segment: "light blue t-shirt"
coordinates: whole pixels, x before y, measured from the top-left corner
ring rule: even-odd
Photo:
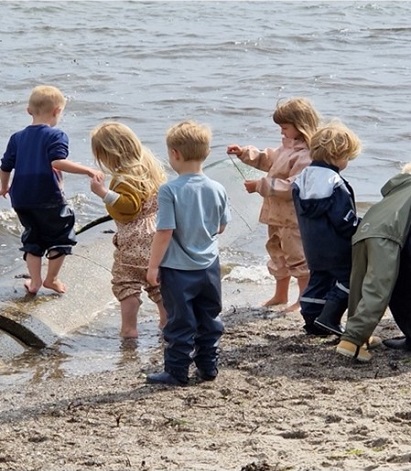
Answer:
[[[195,270],[204,269],[210,266],[218,256],[218,242],[217,237],[220,226],[226,225],[231,218],[225,188],[219,183],[202,174],[184,174],[162,185],[159,190],[158,197],[159,208],[157,218],[157,230],[173,230],[173,235],[166,253],[160,265],[164,267],[186,270]]]

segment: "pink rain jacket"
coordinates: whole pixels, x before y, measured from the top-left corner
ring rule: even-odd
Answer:
[[[292,197],[291,185],[300,172],[311,163],[309,149],[304,141],[283,138],[281,146],[275,149],[271,148],[267,148],[262,151],[252,146],[247,146],[239,159],[243,162],[257,169],[267,172],[267,176],[260,179],[257,185],[257,191],[264,199],[260,214],[259,221],[263,224],[287,227],[298,226],[296,214]]]

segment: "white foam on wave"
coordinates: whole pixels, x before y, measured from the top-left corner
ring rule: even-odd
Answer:
[[[235,266],[228,274],[223,277],[223,281],[230,281],[242,283],[246,283],[250,282],[258,284],[273,284],[273,277],[269,273],[266,266],[262,265],[260,266]]]
[[[0,220],[5,221],[7,221],[16,220],[17,216],[14,210],[12,209],[9,210],[5,209],[4,210],[0,210]]]
[[[14,235],[19,235],[21,231],[21,226],[17,216],[13,209],[0,209],[0,233],[10,233]]]

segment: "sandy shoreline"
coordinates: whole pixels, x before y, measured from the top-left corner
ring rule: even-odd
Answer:
[[[1,392],[0,415],[0,470],[35,471],[72,471],[94,469],[108,471],[132,469],[142,471],[172,470],[195,471],[231,471],[400,470],[411,470],[409,439],[411,427],[411,395],[410,388],[411,356],[379,347],[370,364],[359,364],[335,354],[336,337],[320,338],[303,335],[299,313],[286,314],[252,307],[256,299],[271,293],[271,285],[244,286],[226,281],[223,286],[227,294],[224,317],[226,330],[221,347],[220,375],[215,382],[198,383],[193,380],[187,388],[146,385],[145,374],[162,368],[161,348],[143,367],[138,361],[126,362],[115,371],[46,381],[21,387],[10,387]],[[377,330],[386,339],[398,333],[389,315]]]

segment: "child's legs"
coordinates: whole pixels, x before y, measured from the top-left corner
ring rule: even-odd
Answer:
[[[167,313],[164,306],[162,299],[160,287],[158,286],[153,287],[146,283],[145,288],[146,293],[147,292],[148,296],[157,306],[158,311],[159,315],[159,326],[162,330],[167,322]]]
[[[42,235],[44,245],[47,249],[46,257],[48,258],[48,270],[44,281],[43,286],[59,293],[63,293],[67,290],[64,283],[58,279],[59,272],[63,265],[66,255],[72,254],[72,246],[77,244],[74,228],[75,218],[74,213],[68,205],[63,205],[60,207],[46,209],[48,223]]]
[[[158,302],[156,302],[159,315],[159,328],[162,329],[164,328],[167,322],[167,312],[164,305],[162,300]]]
[[[73,210],[67,205],[63,205],[59,207],[47,208],[41,210],[41,217],[40,221],[41,227],[41,235],[44,248],[51,252],[55,251],[68,255],[72,253],[72,247],[77,244],[77,241],[74,229],[75,219]]]
[[[363,240],[353,245],[352,250],[352,267],[350,277],[350,289],[348,303],[348,310],[347,317],[348,319],[353,316],[362,297],[362,285],[367,272],[368,258],[366,240]]]
[[[62,294],[66,291],[66,286],[58,278],[59,273],[65,259],[65,255],[64,251],[60,252],[59,250],[51,250],[45,255],[48,259],[48,267],[47,271],[46,276],[43,282],[43,286],[50,289]]]
[[[334,278],[335,282],[326,297],[327,301],[332,301],[348,305],[348,298],[350,291],[350,282],[351,266],[347,266],[330,270],[330,276]]]
[[[298,298],[293,304],[288,306],[285,310],[284,312],[291,312],[296,310],[300,308],[301,307],[301,303],[300,302],[302,294],[306,288],[308,284],[309,280],[309,275],[305,275],[297,278],[297,281],[299,290],[299,294]]]
[[[289,270],[287,268],[281,241],[280,236],[280,229],[278,226],[268,225],[268,240],[265,245],[267,252],[269,256],[269,260],[267,264],[268,271],[272,275],[277,279],[283,279],[290,276]]]
[[[383,315],[387,307],[398,275],[400,251],[400,246],[396,243],[390,240],[381,238],[370,238],[365,240],[357,250],[363,250],[367,257],[367,270],[362,281],[361,290],[361,298],[357,304],[354,312],[349,312],[345,331],[341,339],[349,341],[360,346],[371,336]],[[358,283],[355,264],[356,260],[361,260],[360,256],[353,258],[353,272],[351,278],[350,289],[352,283]],[[349,301],[349,310],[352,309],[352,301]],[[360,267],[361,273],[364,267]]]
[[[302,294],[308,285],[309,280],[310,276],[309,275],[305,275],[303,276],[297,277],[297,281],[299,289],[299,299],[301,298]]]
[[[20,248],[24,253],[24,259],[26,262],[30,278],[30,281],[26,281],[25,284],[26,289],[32,294],[36,294],[42,285],[42,277],[41,273],[42,263],[42,256],[44,255],[45,251],[42,245],[41,233],[39,229],[39,211],[30,209],[16,209],[16,212],[24,230],[21,236],[22,247]]]
[[[138,336],[137,323],[137,318],[139,309],[141,302],[137,295],[131,295],[120,301],[121,317],[121,325],[120,336],[124,338],[135,338]]]
[[[165,371],[184,382],[187,382],[189,366],[192,362],[192,354],[194,350],[196,331],[197,333],[197,322],[194,310],[194,301],[196,297],[201,290],[201,285],[203,281],[201,277],[203,270],[198,270],[188,271],[161,267],[161,290],[164,306],[167,312],[168,319],[163,331],[164,338],[166,345],[164,352]]]
[[[268,225],[268,240],[266,244],[266,249],[270,258],[267,264],[267,267],[270,274],[273,275],[276,281],[276,289],[273,297],[263,304],[266,306],[281,304],[286,304],[288,301],[288,292],[290,280],[290,274],[286,266],[286,261],[281,246],[281,241],[279,235],[279,227]]]
[[[40,257],[44,256],[45,250],[41,234],[41,213],[35,209],[16,209],[16,213],[24,229],[24,230],[21,236],[22,247],[19,249],[25,253],[24,258],[26,260],[26,254],[30,253],[31,254]]]
[[[29,281],[25,282],[25,286],[29,293],[36,294],[41,287],[43,282],[41,274],[42,262],[42,257],[28,253],[26,253],[25,256],[27,267],[29,273],[30,279]]]
[[[193,358],[197,367],[201,370],[212,374],[217,367],[218,357],[218,347],[224,328],[223,323],[219,315],[222,309],[220,267],[218,258],[213,264],[203,272],[203,286],[201,291],[196,297],[194,301],[194,311],[197,322],[197,333],[195,337],[195,353]]]
[[[266,249],[270,256],[270,260],[268,263],[269,272],[276,278],[276,292],[272,300],[268,301],[266,305],[283,303],[288,301],[288,293],[291,276],[297,278],[299,289],[299,298],[306,287],[309,279],[309,272],[301,242],[301,238],[298,226],[285,227],[273,226],[269,225],[268,228],[269,239],[266,245]],[[292,307],[298,307],[298,299]]]
[[[280,233],[281,247],[284,255],[286,267],[287,267],[289,275],[298,279],[302,278],[307,283],[310,275],[301,240],[300,232],[298,226],[292,226],[280,228]],[[305,287],[303,283],[300,285]]]
[[[114,256],[114,261],[112,269],[112,290],[114,295],[120,303],[121,315],[121,319],[120,336],[127,338],[134,338],[138,336],[137,321],[138,313],[141,303],[141,292],[143,287],[146,283],[145,276],[146,270],[141,267],[134,266],[128,262],[127,254],[115,249]]]
[[[301,310],[301,314],[305,321],[305,327],[309,327],[313,325],[315,320],[320,314],[326,303],[326,296],[334,285],[335,281],[334,277],[327,272],[323,271],[317,271],[313,270],[310,275],[309,281],[300,299]]]
[[[333,280],[332,286],[325,296],[326,302],[320,314],[315,321],[315,326],[322,328],[329,333],[340,335],[342,334],[343,330],[341,323],[342,318],[348,306],[349,286],[349,282],[351,267],[352,266],[348,265],[335,268],[329,271],[330,279]]]
[[[349,287],[350,285],[350,280],[351,266],[342,267],[333,269],[329,271],[330,280],[334,279],[332,286],[325,297],[326,301],[326,308],[325,308],[328,318],[331,314],[335,322],[341,322],[341,319],[348,306],[348,299],[350,291]]]
[[[32,209],[19,211],[19,217],[25,228],[22,238],[23,246],[22,250],[36,256],[42,256],[46,251],[46,256],[49,260],[47,273],[43,283],[44,287],[51,289],[59,293],[64,293],[66,289],[64,284],[58,278],[59,272],[64,262],[65,255],[71,254],[72,246],[76,244],[74,229],[74,212],[66,205],[48,208]],[[34,288],[35,283],[32,279],[32,288]],[[37,290],[40,287],[36,283]]]
[[[288,293],[291,277],[285,277],[287,278],[277,279],[276,277],[276,286],[274,296],[263,303],[264,307],[274,306],[282,304],[286,304],[288,301]]]

